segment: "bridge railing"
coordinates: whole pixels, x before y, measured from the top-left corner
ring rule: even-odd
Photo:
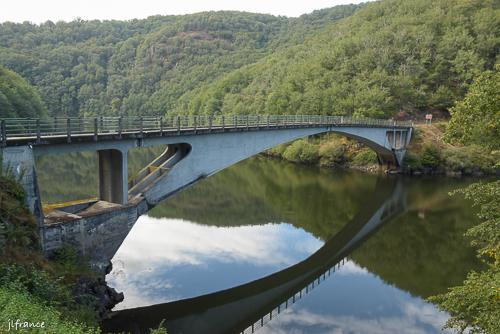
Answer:
[[[112,134],[121,136],[122,134],[156,132],[179,132],[183,130],[192,130],[196,133],[197,129],[244,129],[284,128],[298,126],[347,126],[390,127],[412,127],[412,122],[399,122],[388,120],[343,116],[300,115],[219,115],[215,116],[163,116],[127,117],[61,118],[60,117],[39,119],[13,118],[0,119],[0,145],[5,146],[7,139],[24,138],[34,138],[38,140],[48,137],[66,137],[70,142],[71,136],[84,135],[94,135],[96,139],[100,135]]]

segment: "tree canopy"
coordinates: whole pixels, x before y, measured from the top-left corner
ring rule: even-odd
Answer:
[[[465,98],[457,103],[450,111],[452,116],[450,123],[447,130],[447,140],[463,144],[475,144],[498,150],[500,149],[500,68],[499,65],[495,71],[486,71],[476,78]]]
[[[0,24],[0,64],[19,73],[38,88],[52,116],[117,115],[184,113],[199,114],[222,113],[290,113],[313,114],[352,114],[379,117],[391,117],[399,112],[416,113],[436,109],[446,110],[465,94],[474,77],[486,70],[492,70],[498,59],[500,44],[500,9],[497,1],[441,0],[385,0],[366,4],[338,6],[295,18],[227,11],[177,16],[153,16],[143,20],[119,21],[99,21],[47,22],[40,25],[7,23]]]
[[[44,117],[48,114],[46,108],[40,96],[34,87],[32,87],[29,83],[16,73],[0,66],[0,118],[15,117]]]

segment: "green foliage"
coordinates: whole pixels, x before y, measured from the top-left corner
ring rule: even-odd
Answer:
[[[318,149],[317,145],[312,144],[305,140],[297,140],[289,146],[286,149],[283,154],[284,158],[290,161],[297,162],[307,163],[309,164],[314,163],[318,160],[319,156]]]
[[[25,202],[25,196],[23,188],[14,180],[10,176],[0,175],[0,256],[0,263],[6,255],[7,246],[18,247],[24,247],[32,249],[37,247],[38,236],[37,233],[37,225],[35,220],[27,208]]]
[[[447,293],[432,297],[431,300],[438,303],[440,308],[451,313],[452,317],[447,322],[446,326],[454,329],[461,333],[468,331],[472,333],[500,333],[500,324],[498,320],[500,316],[500,194],[500,181],[475,183],[456,192],[464,194],[467,199],[471,200],[474,206],[479,207],[478,216],[482,222],[468,230],[466,234],[472,239],[472,245],[478,247],[478,254],[488,265],[488,269],[480,273],[471,272],[461,286],[451,288]]]
[[[368,149],[364,149],[360,151],[353,157],[353,164],[357,166],[365,166],[369,165],[376,164],[378,163],[377,154],[372,150]]]
[[[500,160],[500,151],[494,151],[490,152],[483,148],[476,145],[469,145],[471,146],[445,148],[442,153],[445,167],[449,170],[466,174],[471,174],[475,171],[479,171],[488,173],[492,173],[499,168],[498,163]]]
[[[8,286],[15,287],[19,290],[25,291],[34,297],[42,301],[48,305],[55,306],[59,306],[61,305],[70,299],[70,290],[60,284],[61,279],[55,279],[46,272],[41,270],[39,270],[32,266],[27,266],[14,264],[10,265],[4,264],[0,264],[0,286]]]
[[[410,152],[407,152],[404,158],[403,166],[411,170],[418,170],[422,169],[423,166],[420,157],[412,152],[408,151]]]
[[[496,150],[500,150],[500,65],[498,65],[495,71],[487,71],[483,73],[475,79],[464,99],[458,103],[450,110],[452,117],[446,133],[447,140],[461,144],[476,144]]]
[[[421,155],[420,161],[423,167],[430,168],[436,168],[440,165],[441,161],[441,153],[439,148],[433,145],[428,145],[424,147],[424,148]]]
[[[29,83],[16,73],[1,66],[0,67],[0,118],[17,117],[43,117],[47,115],[47,110],[39,94]]]
[[[328,165],[337,164],[341,163],[345,161],[346,146],[338,141],[328,141],[322,144],[319,149],[319,154],[321,157],[321,165]]]
[[[441,308],[451,313],[452,317],[447,322],[445,327],[454,329],[459,333],[489,333],[494,334],[500,332],[500,301],[499,297],[500,291],[500,271],[491,269],[486,271],[478,273],[473,271],[469,273],[467,278],[461,286],[451,288],[448,293],[429,298],[430,300],[439,304]]]
[[[279,145],[274,147],[268,150],[267,153],[268,154],[272,156],[278,157],[282,157],[288,145],[286,144],[281,144]]]
[[[466,198],[472,201],[474,206],[479,207],[479,211],[478,215],[482,222],[468,231],[467,235],[473,239],[472,244],[479,248],[478,252],[485,260],[491,262],[498,267],[500,264],[500,180],[487,183],[475,183],[464,189],[457,191],[464,194]]]
[[[150,334],[169,334],[164,326],[164,320],[159,324],[158,328],[154,329],[150,329]]]
[[[44,323],[44,328],[39,328],[21,329],[17,332],[26,333],[48,333],[61,334],[74,333],[76,334],[83,333],[87,334],[100,333],[100,329],[95,329],[73,321],[66,320],[61,313],[55,307],[44,304],[41,300],[16,286],[6,285],[8,286],[0,286],[0,331],[4,332],[8,332],[8,322],[12,320],[19,319],[25,321]]]
[[[463,97],[474,77],[485,70],[492,69],[495,63],[499,43],[497,37],[500,33],[500,10],[494,1],[438,0],[386,0],[367,4],[350,16],[329,24],[299,45],[291,45],[250,65],[234,71],[193,95],[186,109],[192,112],[207,112],[203,107],[214,97],[218,102],[218,110],[250,113],[325,114],[349,114],[376,117],[388,117],[400,111],[417,112],[430,108],[445,109],[451,107],[454,101]]]
[[[52,116],[74,116],[112,114],[160,114],[182,110],[190,100],[185,94],[189,92],[194,93],[223,75],[241,67],[255,62],[270,54],[276,49],[299,43],[328,24],[351,14],[361,6],[349,5],[320,11],[298,18],[275,17],[270,15],[246,13],[230,11],[220,12],[208,12],[179,16],[155,16],[142,20],[120,21],[86,21],[78,19],[72,22],[48,22],[38,25],[27,23],[18,24],[6,22],[0,25],[0,64],[21,74],[39,88]],[[221,101],[215,94],[201,107],[209,113],[220,109]],[[246,86],[244,77],[232,82],[236,86],[239,80]],[[228,93],[238,87],[229,87]]]

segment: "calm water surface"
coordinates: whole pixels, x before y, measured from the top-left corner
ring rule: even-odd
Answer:
[[[164,318],[170,333],[187,333],[208,332],[213,333],[252,332],[252,324],[258,333],[439,333],[448,316],[424,300],[429,296],[446,291],[447,287],[459,284],[470,270],[480,266],[463,233],[477,221],[469,203],[459,196],[449,197],[449,191],[466,185],[469,181],[454,179],[378,177],[361,173],[324,170],[254,157],[199,183],[169,199],[139,219],[113,258],[113,270],[107,277],[108,284],[125,293],[125,301],[116,307],[117,316],[104,324],[105,329],[138,331],[157,326]],[[48,186],[44,199],[57,199]]]

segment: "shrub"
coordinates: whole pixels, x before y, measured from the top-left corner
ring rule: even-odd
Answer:
[[[282,157],[284,153],[287,148],[287,145],[285,144],[281,144],[279,145],[274,147],[268,150],[267,149],[267,154],[269,154],[271,156],[278,157]]]
[[[22,333],[44,333],[63,334],[72,333],[76,334],[83,333],[89,334],[100,333],[100,329],[95,329],[73,321],[65,320],[60,312],[52,306],[47,306],[38,299],[13,284],[8,286],[0,286],[0,332],[9,331],[8,325],[9,321],[18,319],[24,322],[25,321],[44,323],[44,328],[34,328],[17,330]]]
[[[340,163],[345,160],[346,146],[343,144],[336,141],[329,141],[322,144],[319,149],[319,154],[321,157],[321,163],[325,165],[330,165],[336,163]]]
[[[404,168],[410,169],[413,170],[418,170],[422,169],[422,164],[420,158],[416,155],[411,152],[407,152],[405,156],[403,164]]]
[[[447,148],[444,152],[444,162],[447,169],[454,171],[460,171],[467,174],[472,172],[475,170],[479,170],[485,172],[492,172],[500,167],[497,164],[500,159],[500,151],[495,151],[489,152],[489,151],[474,145],[461,147],[453,147]]]
[[[441,154],[440,149],[433,145],[426,145],[423,150],[421,156],[421,163],[423,167],[430,168],[436,168],[440,166],[441,162]]]
[[[353,164],[359,166],[363,166],[370,165],[378,163],[377,154],[373,151],[369,149],[364,149],[360,151],[353,157]]]
[[[287,147],[282,156],[287,160],[295,162],[312,163],[316,162],[319,157],[318,148],[316,145],[308,143],[306,140],[298,140],[293,143]]]

